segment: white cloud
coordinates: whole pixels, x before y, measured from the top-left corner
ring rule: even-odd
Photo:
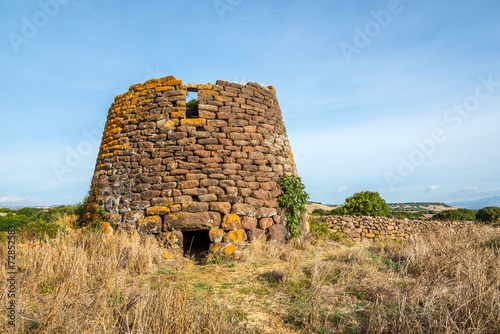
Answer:
[[[348,190],[347,186],[341,186],[343,187],[339,187],[337,191],[338,191],[339,194],[343,193]]]
[[[479,187],[475,186],[473,187],[467,187],[463,188],[463,191],[468,192],[475,191],[479,191],[480,189]]]
[[[425,190],[428,191],[435,191],[440,188],[439,187],[438,185],[437,185],[432,185],[427,189]]]
[[[39,201],[28,196],[26,197],[22,197],[12,193],[5,193],[1,195],[0,196],[0,205],[27,205],[32,204],[39,203]]]

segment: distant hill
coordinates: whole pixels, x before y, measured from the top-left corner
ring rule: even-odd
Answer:
[[[432,202],[408,202],[406,203],[387,203],[392,211],[418,212],[425,214],[437,213],[446,210],[453,209],[450,205],[444,203]]]
[[[326,211],[330,211],[340,206],[338,205],[332,205],[322,204],[318,202],[307,202],[306,204],[306,208],[308,212],[312,212],[316,209],[321,209]]]
[[[444,203],[428,202],[409,202],[407,203],[387,203],[391,210],[392,211],[418,212],[425,214],[431,214],[440,212],[446,210],[454,208]],[[310,213],[316,209],[320,209],[324,210],[329,211],[340,206],[338,205],[327,205],[316,202],[309,202],[305,205],[307,209]]]
[[[458,208],[475,209],[481,209],[487,206],[496,206],[500,207],[500,196],[492,196],[494,197],[489,197],[476,200],[468,201],[464,201],[449,203],[454,207]]]

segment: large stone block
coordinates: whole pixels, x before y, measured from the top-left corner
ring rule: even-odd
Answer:
[[[162,228],[162,219],[158,216],[150,216],[145,218],[138,222],[138,226],[137,229],[140,234],[156,234],[161,232]]]
[[[232,205],[232,211],[236,214],[241,216],[245,216],[256,217],[257,213],[257,209],[253,205],[241,203],[236,203]]]
[[[199,212],[195,213],[185,212],[179,212],[175,213],[171,213],[163,216],[163,230],[165,231],[174,229],[184,231],[209,230],[209,229],[218,227],[217,223],[212,215],[208,212]]]

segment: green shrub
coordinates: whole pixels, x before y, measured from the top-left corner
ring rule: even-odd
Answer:
[[[331,211],[320,209],[315,209],[314,211],[313,209],[312,215],[319,216],[324,216],[332,214],[329,212]]]
[[[73,205],[74,210],[74,214],[76,214],[79,218],[79,220],[81,220],[85,211],[85,209],[87,205],[88,196],[85,196],[82,202]]]
[[[494,222],[499,219],[500,219],[500,207],[493,206],[489,206],[482,209],[481,209],[477,212],[475,216],[476,220],[488,223]]]
[[[345,200],[345,203],[342,209],[338,208],[336,213],[341,213],[346,215],[357,216],[387,216],[390,210],[385,200],[381,198],[378,192],[365,191],[363,192],[359,192],[350,197]]]
[[[59,230],[64,231],[64,228],[52,222],[48,222],[40,219],[31,220],[26,224],[21,227],[21,234],[29,239],[39,239],[41,240],[47,238],[51,239],[56,237]]]
[[[287,217],[287,228],[294,239],[300,235],[299,228],[301,224],[301,215],[306,212],[306,203],[310,196],[305,191],[305,186],[301,183],[301,178],[293,175],[285,175],[280,178],[282,186],[283,194],[276,198],[281,205],[286,208],[285,216]]]
[[[432,216],[432,219],[436,220],[447,221],[475,221],[476,217],[476,211],[467,209],[460,208],[462,209],[455,209],[442,211]]]
[[[327,237],[332,240],[336,241],[341,239],[341,235],[330,230],[326,222],[323,222],[319,220],[313,219],[312,218],[309,222],[310,230],[311,234],[316,236],[319,237]]]
[[[37,213],[42,211],[43,210],[39,208],[23,207],[25,208],[18,209],[16,212],[17,215],[23,215],[27,217],[30,217]]]
[[[52,222],[58,219],[68,215],[75,214],[76,207],[67,205],[58,206],[58,207],[50,208],[47,210],[43,210],[38,212],[30,217],[34,220],[42,220],[48,222]]]
[[[333,209],[329,212],[330,214],[331,215],[336,216],[340,216],[345,214],[344,208],[341,205],[340,207]]]
[[[27,222],[29,218],[27,216],[23,215],[14,215],[10,213],[6,216],[4,216],[0,217],[0,231],[8,231],[9,227],[9,226],[13,226],[17,228],[23,225]]]

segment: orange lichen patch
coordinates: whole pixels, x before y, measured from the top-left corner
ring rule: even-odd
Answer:
[[[115,128],[113,129],[112,129],[109,131],[109,135],[112,136],[117,134],[122,130],[119,128]]]
[[[216,256],[227,256],[232,254],[235,250],[236,249],[234,244],[214,244],[211,249],[210,252]]]
[[[240,244],[244,241],[243,238],[243,236],[245,232],[243,229],[239,229],[228,232],[225,236],[224,234],[224,241],[227,242],[231,243]]]
[[[175,126],[174,122],[170,120],[169,121],[163,120],[161,120],[157,122],[157,126],[160,128],[165,128],[169,130],[173,130],[175,127]]]
[[[185,108],[182,108],[174,107],[174,111],[171,113],[171,117],[174,118],[184,118],[185,116]]]
[[[143,219],[138,223],[139,225],[152,224],[161,224],[161,218],[158,216],[150,216]]]
[[[210,229],[209,233],[209,237],[211,241],[216,242],[220,242],[223,240],[224,236],[224,231],[221,229]]]
[[[290,153],[288,153],[287,156],[292,159],[294,158],[292,154]]]
[[[221,249],[223,248],[221,246],[216,244],[216,245],[213,246],[211,251],[215,254]]]
[[[129,91],[137,90],[137,89],[141,90],[144,89],[143,84],[139,84],[141,83],[130,86]]]
[[[198,94],[199,96],[202,95],[209,95],[216,96],[220,95],[217,91],[209,90],[198,90]]]
[[[165,236],[165,246],[169,248],[180,248],[179,245],[179,239],[175,233],[167,233]]]
[[[275,88],[272,86],[267,86],[268,89],[274,91],[275,91]]]
[[[164,215],[170,212],[170,208],[166,206],[154,206],[146,209],[147,214],[148,216],[155,215]]]
[[[155,90],[157,92],[169,90],[173,89],[173,87],[171,86],[158,86],[160,87],[156,87]]]
[[[198,90],[211,90],[213,88],[213,84],[209,83],[210,84],[198,84],[196,85]]]
[[[117,150],[122,149],[122,145],[115,145],[108,148],[112,150]],[[117,140],[114,141],[118,142]]]
[[[170,255],[170,254],[166,252],[161,255],[167,259],[173,259],[172,255]]]
[[[200,126],[205,126],[206,124],[206,119],[204,118],[195,118],[191,119],[181,119],[180,121],[181,125],[185,125]]]
[[[170,80],[165,82],[165,83],[163,84],[172,86],[177,85],[182,85],[182,80],[177,80],[173,79],[175,80]]]
[[[163,83],[173,80],[176,80],[175,76],[171,75],[165,77],[158,79],[158,80]]]
[[[221,249],[220,254],[222,256],[227,256],[233,254],[236,249],[234,244],[229,244]]]
[[[224,218],[221,226],[224,228],[227,227],[232,224],[238,224],[241,222],[241,218],[236,214],[232,213],[231,214],[227,214]]]
[[[122,215],[117,214],[113,214],[109,213],[109,219],[110,221],[115,222],[119,221],[119,220],[121,216]]]
[[[113,229],[112,228],[108,222],[103,222],[103,226],[104,232],[105,234],[110,235],[113,233]]]

